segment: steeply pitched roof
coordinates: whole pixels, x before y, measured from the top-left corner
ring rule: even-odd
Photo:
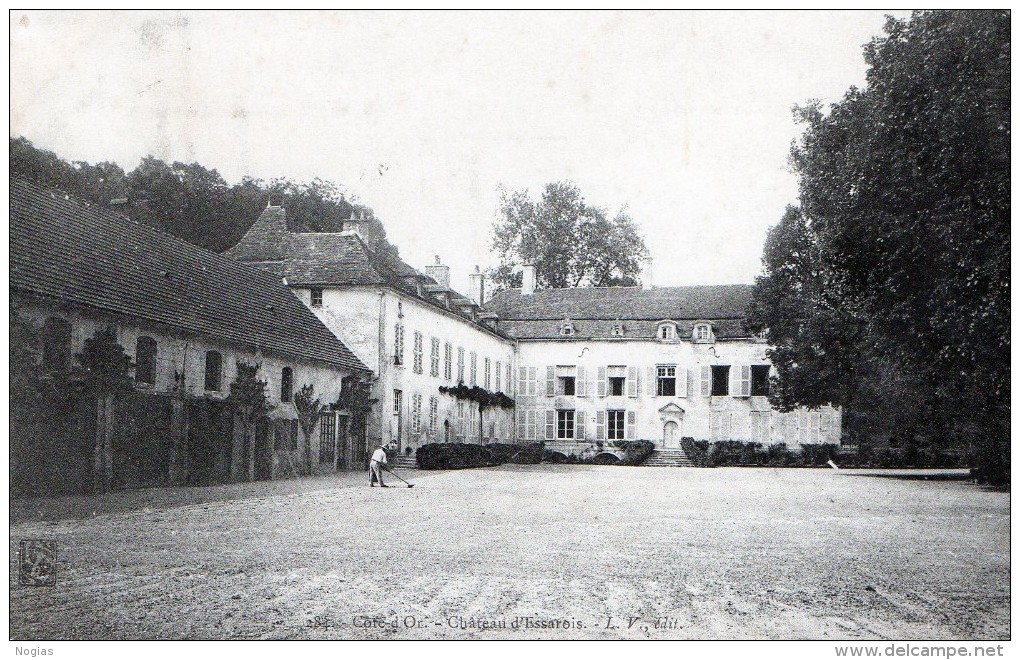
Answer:
[[[653,338],[656,334],[657,322],[666,319],[677,321],[680,337],[690,337],[694,320],[710,321],[717,338],[746,337],[742,323],[752,290],[751,285],[705,285],[646,289],[635,287],[579,288],[536,290],[532,295],[522,295],[519,289],[505,290],[495,294],[485,308],[500,315],[500,326],[513,337],[522,339],[559,338],[561,321],[570,318],[575,328],[575,338],[594,337],[610,337],[615,320],[624,322],[624,337]]]
[[[353,286],[357,285],[388,286],[444,312],[454,314],[488,332],[503,336],[501,332],[473,319],[455,307],[448,309],[436,296],[424,291],[419,296],[417,284],[436,284],[435,280],[421,273],[397,257],[373,249],[353,232],[330,233],[294,232],[289,229],[284,208],[270,207],[264,211],[237,245],[226,251],[224,255],[259,267],[287,280],[288,284],[294,286]],[[466,298],[454,291],[453,298]]]
[[[12,179],[10,191],[10,287],[15,289],[114,312],[199,334],[269,350],[293,357],[317,360],[355,370],[368,371],[367,367],[273,275],[197,247],[95,205],[89,205],[21,179]]]

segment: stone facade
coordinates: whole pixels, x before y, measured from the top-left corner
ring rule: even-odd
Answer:
[[[458,400],[439,391],[440,386],[455,386],[461,380],[468,386],[477,385],[489,391],[513,395],[514,346],[512,341],[453,311],[447,311],[391,287],[369,286],[316,287],[321,293],[321,305],[312,305],[312,288],[294,287],[293,291],[363,362],[374,370],[372,397],[377,399],[367,425],[369,444],[380,441],[398,448],[417,447],[429,442],[467,442],[471,443],[510,442],[514,439],[513,410],[490,408],[480,412],[475,402]]]

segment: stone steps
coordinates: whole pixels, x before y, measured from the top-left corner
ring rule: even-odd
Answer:
[[[398,469],[416,469],[417,467],[416,459],[412,456],[400,455],[391,462],[391,467]]]
[[[654,450],[650,456],[645,461],[641,463],[642,466],[663,467],[694,467],[693,463],[681,449],[667,449],[663,450]]]

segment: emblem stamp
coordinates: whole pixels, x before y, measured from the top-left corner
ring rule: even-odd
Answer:
[[[25,539],[20,541],[19,564],[19,584],[29,586],[55,586],[57,555],[57,542],[53,540]]]

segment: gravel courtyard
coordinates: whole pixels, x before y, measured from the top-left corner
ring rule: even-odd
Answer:
[[[11,504],[11,639],[304,639],[313,638],[627,639],[748,638],[816,639],[947,638],[1005,639],[1009,637],[1009,493],[987,491],[966,482],[909,480],[851,475],[844,471],[783,469],[686,469],[540,465],[443,472],[408,472],[416,488],[368,489],[364,475],[341,474],[324,478],[191,489],[139,491],[94,498],[17,501]],[[55,539],[60,547],[56,586],[18,587],[16,555],[19,539]]]

